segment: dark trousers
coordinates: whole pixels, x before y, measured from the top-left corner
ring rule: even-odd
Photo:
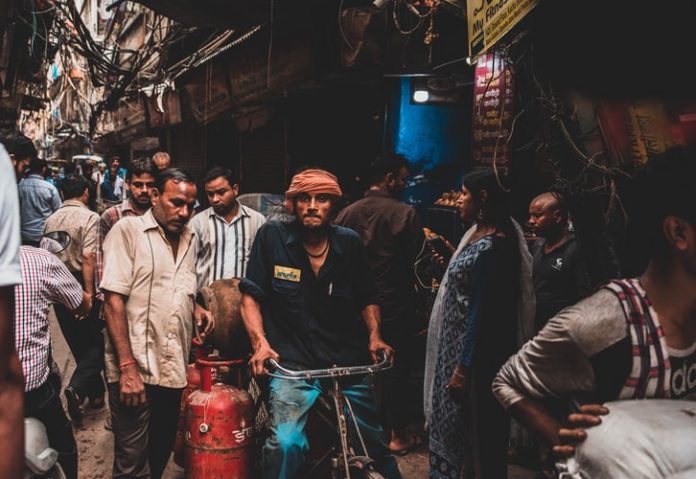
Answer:
[[[57,318],[63,334],[75,359],[76,368],[71,377],[69,384],[81,398],[89,397],[94,398],[103,396],[105,389],[102,374],[104,366],[104,339],[103,332],[104,322],[98,316],[100,305],[96,300],[95,304],[87,318],[78,321],[74,314],[62,305],[57,303],[54,306]],[[81,285],[84,285],[82,277],[80,273],[74,275]]]
[[[76,479],[78,468],[78,453],[72,427],[64,412],[60,398],[60,377],[54,373],[50,373],[46,382],[37,388],[24,394],[25,417],[34,417],[43,423],[46,429],[50,446],[60,454],[59,462],[68,479]]]
[[[113,478],[161,478],[170,456],[174,443],[177,428],[181,396],[183,389],[145,385],[147,399],[146,403],[136,407],[125,406],[119,399],[119,383],[109,383],[108,388],[114,438],[114,455]]]
[[[315,379],[308,381],[271,378],[269,400],[271,433],[264,444],[262,452],[262,478],[267,479],[286,479],[294,477],[304,462],[309,446],[305,429],[310,411],[321,394],[325,392],[327,384]],[[386,479],[402,479],[396,460],[389,452],[378,418],[371,380],[368,376],[355,384],[342,386],[343,393],[350,403],[370,457],[375,460],[375,469]],[[352,442],[359,454],[363,453],[357,439]],[[353,431],[352,422],[347,426]]]
[[[476,407],[474,411],[476,419],[476,437],[478,448],[478,461],[482,479],[507,479],[507,454],[509,441],[510,419],[506,412],[494,396],[490,386],[499,368],[483,368],[484,370],[473,368],[473,381],[478,386],[474,388]]]
[[[423,350],[419,353],[415,347],[416,342],[412,328],[397,320],[382,322],[381,331],[384,341],[395,350],[393,367],[384,373],[381,378],[382,398],[382,415],[386,418],[386,423],[391,430],[401,430],[418,417],[422,416],[422,410],[416,411],[423,388],[415,386],[411,373],[411,365],[418,360],[418,354],[423,355]]]

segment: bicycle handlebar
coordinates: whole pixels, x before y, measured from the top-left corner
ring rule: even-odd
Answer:
[[[385,351],[381,349],[378,353],[381,362],[371,365],[342,367],[337,367],[322,369],[296,371],[285,368],[279,364],[272,358],[265,361],[269,376],[283,379],[302,380],[307,380],[325,378],[335,378],[371,374],[383,371],[391,368],[392,366]]]

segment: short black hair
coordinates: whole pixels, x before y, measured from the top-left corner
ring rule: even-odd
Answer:
[[[47,162],[41,158],[35,157],[31,159],[29,166],[29,172],[35,174],[43,174],[44,170],[47,166]],[[19,158],[21,157],[16,157]]]
[[[18,131],[12,131],[4,133],[0,133],[0,141],[5,147],[8,153],[14,155],[17,160],[27,159],[25,158],[33,159],[37,157],[37,151],[31,139],[30,139],[22,133]]]
[[[696,176],[696,148],[692,147],[676,146],[649,160],[635,175],[632,190],[635,208],[632,217],[636,227],[636,234],[645,237],[651,242],[647,245],[653,255],[666,252],[667,245],[662,226],[665,218],[669,216],[675,216],[688,222],[696,228],[696,189],[693,183]]]
[[[79,175],[69,175],[63,180],[61,184],[61,188],[63,193],[63,199],[67,200],[79,197],[83,194],[85,190],[88,186],[87,180],[83,176]]]
[[[404,156],[396,154],[388,154],[383,157],[376,159],[370,166],[368,176],[369,185],[375,185],[381,183],[387,174],[391,173],[397,177],[401,169],[405,167],[408,168],[409,164]]]
[[[130,182],[133,176],[139,176],[145,174],[150,174],[153,178],[157,176],[159,172],[153,160],[147,157],[140,157],[132,160],[126,174],[126,181]]]
[[[192,175],[185,171],[179,168],[168,168],[159,173],[155,178],[155,187],[161,194],[164,190],[167,181],[172,181],[176,183],[185,182],[190,183],[195,185],[195,181]]]
[[[220,177],[224,177],[232,188],[236,183],[231,169],[222,167],[215,167],[206,173],[204,180],[204,183],[207,183]]]

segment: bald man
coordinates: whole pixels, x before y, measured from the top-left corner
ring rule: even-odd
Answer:
[[[152,158],[155,163],[159,172],[163,171],[171,167],[171,158],[168,153],[163,151],[159,151],[154,154]]]
[[[554,316],[562,309],[577,302],[589,292],[587,276],[581,260],[578,243],[574,235],[568,228],[568,212],[561,197],[552,193],[545,193],[532,200],[529,209],[529,226],[539,238],[532,247],[533,263],[533,278],[535,289],[537,309],[536,320],[536,330],[540,330],[550,318]]]

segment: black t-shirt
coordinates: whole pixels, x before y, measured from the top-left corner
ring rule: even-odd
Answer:
[[[329,235],[330,246],[325,262],[316,277],[298,235],[298,224],[269,221],[258,230],[252,248],[245,278],[239,284],[240,292],[254,296],[261,306],[264,328],[271,347],[280,355],[282,364],[308,369],[363,364],[370,364],[367,329],[361,316],[361,311],[366,305],[378,304],[378,294],[361,239],[353,230],[337,226],[330,226]]]
[[[583,282],[583,272],[580,266],[578,242],[572,234],[567,242],[549,253],[544,253],[545,238],[536,241],[532,247],[533,263],[533,278],[535,290],[537,312],[536,317],[536,324],[537,330],[541,329],[551,317],[555,316],[560,310],[575,303],[581,299],[580,289]]]
[[[378,289],[382,318],[383,322],[399,321],[406,330],[409,326],[409,319],[414,315],[415,303],[413,265],[418,253],[423,246],[424,236],[415,210],[390,196],[387,192],[379,190],[371,190],[365,193],[365,197],[342,210],[336,219],[335,223],[352,229],[359,234],[365,245],[368,261]]]

